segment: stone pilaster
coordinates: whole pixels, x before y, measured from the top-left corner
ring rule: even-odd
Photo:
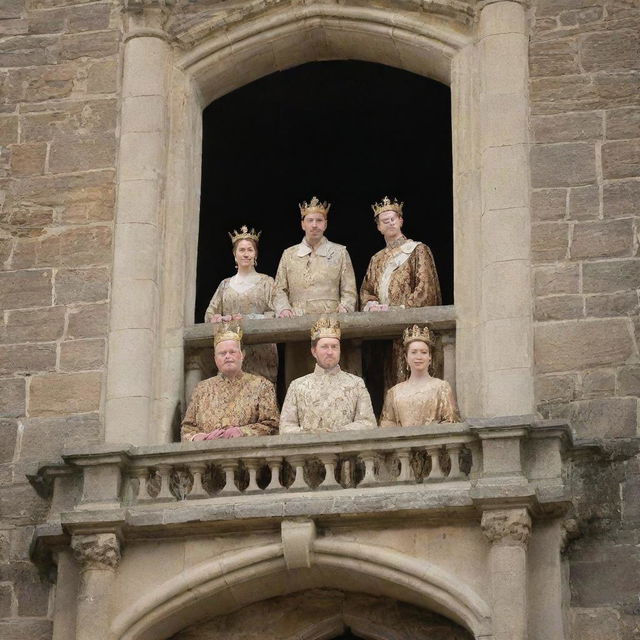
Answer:
[[[119,176],[116,211],[105,425],[105,437],[108,442],[130,442],[136,444],[147,442],[151,417],[154,383],[153,371],[158,339],[159,290],[162,226],[162,201],[166,172],[171,51],[164,28],[170,2],[166,0],[124,0],[126,32],[123,59],[122,104],[120,121]]]
[[[518,2],[501,0],[484,4],[480,11],[477,48],[479,54],[480,88],[480,150],[481,176],[482,300],[481,311],[483,367],[485,373],[483,411],[486,417],[533,414],[533,350],[530,273],[529,151],[528,116],[528,27],[525,7]]]
[[[531,519],[526,509],[522,508],[485,511],[482,516],[481,529],[491,545],[488,562],[491,585],[492,616],[495,640],[527,640],[527,548],[531,530]]]
[[[77,599],[76,635],[74,640],[104,640],[108,635],[111,619],[111,609],[115,572],[121,557],[121,551],[119,539],[113,532],[87,535],[74,535],[71,544],[74,556],[80,565],[80,582]]]

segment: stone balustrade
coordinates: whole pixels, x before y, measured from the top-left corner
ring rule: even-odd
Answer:
[[[165,526],[193,520],[203,523],[293,515],[368,514],[403,512],[408,510],[441,512],[449,508],[474,514],[482,504],[495,502],[526,505],[539,511],[567,503],[563,481],[563,453],[571,437],[566,423],[536,420],[527,416],[477,420],[461,423],[316,434],[291,434],[230,440],[135,447],[102,444],[66,452],[62,462],[41,465],[32,478],[37,487],[51,486],[53,494],[49,525],[68,531],[102,529],[105,522],[126,522],[128,527]]]

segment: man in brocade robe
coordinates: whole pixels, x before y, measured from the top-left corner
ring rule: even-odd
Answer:
[[[290,384],[282,409],[280,424],[280,433],[313,433],[371,429],[377,426],[371,403],[371,399],[362,379],[357,376],[342,371],[339,367],[341,330],[337,321],[326,318],[320,318],[311,329],[312,348],[311,352],[316,362],[315,370],[311,373],[295,380]]]
[[[241,347],[242,331],[238,328],[233,330],[223,326],[214,337],[214,356],[219,375],[200,382],[194,390],[182,424],[181,437],[182,441],[196,441],[257,435],[270,435],[277,432],[279,417],[274,385],[264,377],[242,371],[242,364],[244,357]]]
[[[360,304],[363,311],[386,311],[392,307],[419,307],[441,305],[440,283],[430,248],[423,243],[406,238],[402,233],[403,219],[403,203],[385,197],[381,202],[372,204],[376,225],[385,240],[387,246],[372,256],[360,290]],[[384,391],[405,379],[403,350],[401,341],[397,339],[385,352]]]
[[[304,237],[300,243],[285,250],[279,263],[274,285],[272,303],[277,317],[285,318],[314,313],[353,312],[357,303],[357,291],[355,277],[350,257],[345,246],[331,242],[324,236],[330,204],[321,202],[314,196],[309,203],[303,202],[299,206]],[[285,368],[287,381],[310,371],[314,364],[305,345],[291,343],[286,345],[285,356]]]

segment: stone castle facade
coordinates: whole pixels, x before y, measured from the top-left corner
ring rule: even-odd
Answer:
[[[638,429],[639,363],[640,8],[630,0],[453,1],[213,0],[6,0],[0,4],[0,277],[0,636],[9,640],[249,637],[333,638],[349,628],[360,637],[631,640],[640,637],[637,595],[640,581]],[[465,424],[391,432],[265,439],[216,446],[172,444],[176,415],[199,367],[197,352],[210,340],[209,326],[193,326],[202,109],[219,96],[274,71],[317,60],[358,59],[402,68],[451,85],[454,160],[455,306],[395,312],[382,320],[355,315],[344,323],[353,336],[384,336],[411,322],[429,322],[444,344],[445,376],[455,383]],[[297,340],[311,323],[302,319],[248,323],[247,334],[257,341]],[[348,459],[362,471],[343,487],[333,472]],[[284,464],[297,472],[289,487],[277,481]],[[271,471],[267,486],[256,481],[261,465]],[[323,466],[319,478],[307,472],[311,458]]]

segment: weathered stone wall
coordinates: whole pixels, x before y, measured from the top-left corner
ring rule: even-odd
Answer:
[[[118,105],[120,18],[117,9],[110,1],[58,0],[3,0],[0,4],[0,282],[0,614],[0,638],[34,640],[50,636],[49,585],[39,577],[27,554],[34,524],[44,519],[46,506],[25,479],[26,461],[55,457],[63,444],[98,440],[101,432],[100,412],[109,297]]]
[[[636,436],[640,388],[638,294],[640,283],[640,260],[638,256],[640,177],[640,9],[636,3],[617,0],[542,0],[536,4],[530,55],[531,132],[532,235],[535,305],[535,348],[538,406],[544,415],[569,418],[578,437],[625,437]]]
[[[605,439],[605,453],[578,458],[572,471],[576,522],[568,548],[571,606],[569,621],[573,640],[629,640],[640,637],[640,620],[636,596],[640,585],[640,556],[638,552],[638,471],[637,444],[632,440],[610,440],[637,436],[640,387],[638,296],[640,284],[638,245],[640,203],[640,8],[636,3],[617,0],[543,0],[535,4],[530,54],[532,229],[532,248],[534,265],[536,388],[538,407],[545,416],[568,417],[578,437]]]

